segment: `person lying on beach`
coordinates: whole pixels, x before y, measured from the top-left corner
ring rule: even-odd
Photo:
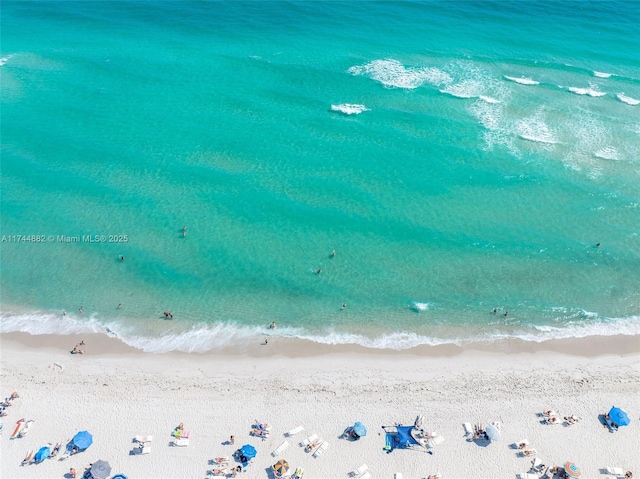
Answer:
[[[77,475],[77,473],[75,469],[74,468],[70,468],[70,472],[69,473],[72,479],[75,479]]]
[[[79,345],[75,345],[72,351],[71,350],[71,354],[84,354],[84,350],[78,348]]]
[[[14,391],[9,397],[8,399],[11,401],[14,399],[18,398],[19,397],[18,393]]]
[[[543,412],[543,415],[548,417],[553,416],[556,414],[555,411],[551,410],[548,410]]]
[[[627,471],[625,474],[625,479],[632,479],[633,475],[634,474],[630,471]]]
[[[531,449],[528,449],[524,450],[524,455],[526,456],[535,455],[536,453],[536,451]]]
[[[557,421],[557,417],[553,416],[549,417],[548,417],[546,421],[551,424],[556,423]]]
[[[518,444],[518,448],[521,449],[523,449],[529,444],[525,442],[522,442]]]
[[[580,418],[574,415],[566,417],[564,417],[564,420],[568,422],[569,424],[573,424],[577,423],[580,419]]]

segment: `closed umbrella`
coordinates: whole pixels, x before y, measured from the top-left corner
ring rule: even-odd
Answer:
[[[630,423],[630,419],[627,413],[623,410],[617,407],[612,407],[609,412],[609,416],[612,422],[619,426],[626,426]]]
[[[353,431],[359,436],[362,437],[366,436],[367,432],[366,427],[360,422],[356,422],[353,427]]]
[[[103,460],[99,460],[92,464],[90,471],[92,479],[105,479],[109,476],[111,471],[111,467],[108,462]]]
[[[38,463],[42,462],[42,461],[50,456],[51,452],[51,451],[50,447],[46,446],[44,446],[37,451],[34,457],[35,462]]]
[[[485,432],[488,438],[493,441],[499,441],[501,438],[501,433],[499,429],[494,425],[490,424],[485,428]]]
[[[290,467],[289,463],[285,460],[284,459],[280,459],[273,467],[275,473],[277,477],[280,477],[287,473],[290,468]]]
[[[581,472],[579,468],[575,463],[571,462],[566,462],[564,468],[566,473],[568,477],[572,479],[576,479],[580,478],[581,474]]]
[[[79,432],[74,436],[72,441],[73,445],[77,447],[80,451],[87,449],[92,443],[93,439],[91,433],[85,430]]]

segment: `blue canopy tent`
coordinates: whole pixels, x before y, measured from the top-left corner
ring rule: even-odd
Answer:
[[[411,433],[415,426],[403,426],[400,425],[396,426],[382,426],[386,433],[386,443],[385,448],[389,453],[395,449],[415,449],[426,450],[426,447],[413,437]]]
[[[84,451],[92,444],[93,440],[91,433],[90,434],[87,430],[78,432],[73,438],[72,441],[73,446],[77,447],[79,451]]]
[[[46,446],[44,446],[37,451],[34,457],[34,462],[39,463],[50,456],[51,452],[51,451],[50,447]]]

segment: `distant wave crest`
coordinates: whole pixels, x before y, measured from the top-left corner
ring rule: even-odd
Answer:
[[[340,112],[347,115],[356,115],[361,113],[365,111],[370,111],[365,105],[359,104],[343,104],[333,105],[332,103],[331,108],[332,111]]]
[[[530,78],[524,77],[516,77],[506,76],[505,74],[504,78],[511,81],[521,84],[526,85],[538,85],[541,83],[538,81],[536,81]]]
[[[612,76],[612,74],[610,73],[601,72],[597,71],[594,71],[594,76],[601,78],[608,78]]]
[[[389,87],[408,89],[415,89],[426,83],[434,85],[440,85],[452,82],[451,76],[437,68],[429,67],[406,67],[399,61],[392,59],[385,59],[383,60],[375,60],[363,65],[350,67],[347,71],[353,75],[358,76],[366,76]]]
[[[609,160],[616,160],[620,159],[618,152],[616,148],[611,146],[606,147],[602,148],[595,152],[594,155],[599,158]]]
[[[601,97],[606,95],[606,92],[602,92],[590,87],[590,88],[569,87],[568,90],[573,93],[579,95],[585,95],[593,97]]]
[[[623,93],[619,93],[618,95],[617,93],[617,97],[621,102],[634,106],[640,104],[640,100],[632,98],[627,96]]]

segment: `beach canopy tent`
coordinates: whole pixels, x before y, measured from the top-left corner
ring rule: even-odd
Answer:
[[[237,450],[234,454],[235,459],[241,463],[242,463],[243,467],[246,467],[249,461],[255,457],[257,453],[256,449],[252,445],[246,444],[241,447],[241,448]]]
[[[98,460],[92,464],[90,471],[92,479],[105,479],[109,476],[111,471],[111,467],[107,461],[102,460]]]
[[[623,410],[617,407],[612,407],[609,412],[610,420],[618,426],[626,426],[630,423],[630,419],[627,413]]]
[[[488,438],[493,441],[499,441],[501,438],[501,433],[499,429],[493,424],[488,424],[485,429],[485,433]]]
[[[280,459],[277,463],[273,465],[273,469],[276,477],[281,477],[283,476],[289,471],[290,467],[289,462],[284,459]]]
[[[395,449],[413,449],[426,450],[426,446],[413,437],[412,431],[416,426],[406,426],[399,425],[395,426],[382,426],[386,434],[386,442],[385,449],[389,452]]]
[[[579,468],[575,463],[571,462],[566,462],[564,466],[565,472],[568,478],[573,479],[579,479],[581,476],[581,472]]]
[[[85,430],[79,432],[73,437],[72,442],[73,446],[77,447],[81,451],[85,450],[92,444],[93,440],[92,434]]]
[[[42,462],[42,461],[50,456],[51,452],[51,448],[48,446],[44,446],[39,449],[36,453],[34,457],[35,462],[38,463]]]

